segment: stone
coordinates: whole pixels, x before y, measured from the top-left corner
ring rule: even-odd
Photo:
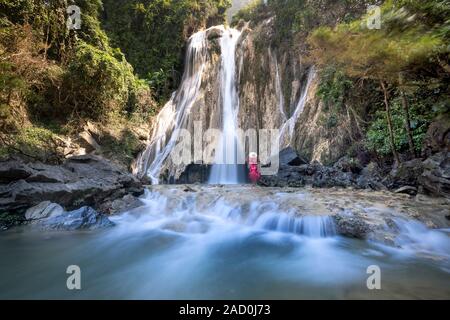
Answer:
[[[423,141],[422,155],[428,157],[440,152],[450,152],[450,116],[446,115],[436,120],[432,123],[430,125]]]
[[[386,185],[392,189],[399,188],[403,186],[409,186],[418,187],[418,179],[422,174],[424,169],[423,164],[421,159],[415,159],[401,163],[395,168],[393,168],[386,180]]]
[[[345,156],[345,157],[340,158],[333,166],[335,168],[343,172],[345,172],[360,173],[363,169],[358,160],[356,159]]]
[[[25,218],[28,220],[38,220],[58,216],[64,213],[64,209],[59,205],[55,203],[53,203],[49,201],[44,201],[37,205],[28,209],[25,214]]]
[[[0,161],[0,182],[5,184],[14,181],[27,178],[33,174],[34,170],[27,166],[22,160],[18,159],[13,159],[6,161]]]
[[[360,239],[366,239],[369,233],[373,231],[369,224],[362,219],[356,216],[352,215],[348,216],[346,215],[342,215],[336,214],[338,215],[333,216],[335,223],[337,233],[343,236]]]
[[[24,213],[29,208],[37,205],[44,201],[54,202],[70,210],[85,206],[91,206],[98,210],[105,201],[113,201],[129,194],[140,196],[144,191],[142,184],[138,179],[123,169],[102,158],[91,155],[84,155],[69,158],[61,165],[47,165],[40,163],[26,164],[20,161],[14,164],[14,160],[0,162],[0,172],[5,172],[11,168],[19,168],[16,174],[3,175],[7,178],[8,184],[0,184],[0,212],[13,212]]]
[[[301,158],[297,153],[292,147],[288,147],[279,152],[279,163],[280,165],[293,166],[297,166],[309,163],[305,159]]]
[[[394,193],[401,193],[408,194],[412,196],[414,196],[418,193],[418,189],[415,187],[409,186],[405,186],[400,188],[399,188],[395,190],[394,189]]]
[[[105,215],[99,213],[92,208],[86,206],[77,210],[71,211],[54,217],[50,217],[46,219],[39,220],[37,224],[39,227],[45,230],[64,230],[68,231],[90,229],[90,230],[103,228],[110,227],[114,225]]]
[[[426,194],[443,197],[450,198],[450,152],[442,152],[434,155],[429,158],[423,162],[424,170],[422,174],[419,179],[419,183],[422,188]]]
[[[110,214],[116,214],[132,210],[143,205],[143,202],[137,198],[129,194],[123,197],[123,198],[112,201],[108,209],[104,210],[104,211],[109,213]]]

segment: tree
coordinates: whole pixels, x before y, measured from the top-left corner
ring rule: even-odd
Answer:
[[[350,23],[339,24],[335,29],[328,27],[320,27],[307,39],[312,48],[311,56],[314,62],[320,66],[335,65],[344,71],[349,76],[361,79],[369,79],[378,82],[383,93],[386,115],[386,119],[389,129],[391,149],[396,162],[400,161],[398,154],[395,147],[389,99],[389,90],[397,87],[403,99],[403,106],[406,114],[405,121],[410,142],[410,151],[414,151],[414,143],[412,139],[408,102],[403,89],[410,86],[418,73],[429,68],[431,63],[434,68],[441,61],[440,65],[447,65],[444,61],[448,61],[448,51],[447,42],[449,22],[435,24],[432,28],[420,19],[424,17],[413,10],[418,10],[416,6],[412,6],[413,1],[400,1],[401,6],[393,1],[387,1],[382,7],[383,22],[380,30],[369,29],[366,22],[369,17],[365,16]],[[439,4],[448,12],[450,5],[443,2]]]

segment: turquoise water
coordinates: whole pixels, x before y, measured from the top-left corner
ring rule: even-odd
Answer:
[[[253,208],[254,213],[241,222],[236,210],[219,202],[207,214],[196,212],[195,206],[182,206],[168,210],[171,199],[152,192],[147,197],[145,206],[113,218],[116,226],[107,230],[75,232],[42,232],[26,227],[0,233],[0,299],[28,298],[33,299],[211,299],[334,299],[428,298],[450,299],[449,236],[445,231],[430,231],[420,224],[405,222],[399,248],[336,236],[330,221],[324,217],[290,218],[286,215],[279,219],[260,208]],[[68,265],[78,265],[81,269],[81,290],[69,291],[66,286]],[[371,264],[381,268],[381,290],[368,290],[366,283],[369,276],[366,271]],[[424,240],[420,246],[414,237]]]

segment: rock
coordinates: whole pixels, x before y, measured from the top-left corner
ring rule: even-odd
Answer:
[[[8,180],[8,184],[0,184],[0,212],[18,212],[23,214],[28,208],[35,206],[44,201],[48,201],[58,203],[69,210],[78,208],[82,206],[91,206],[98,210],[105,201],[112,201],[124,197],[127,193],[139,197],[144,191],[142,184],[138,179],[119,167],[102,158],[91,155],[83,155],[67,159],[63,165],[55,166],[38,163],[27,164],[21,161],[12,160],[0,163],[0,172],[4,173],[11,168],[18,168],[14,174],[4,174],[4,181]]]
[[[182,190],[185,192],[197,192],[196,190],[192,188],[188,185],[186,185],[185,189]]]
[[[394,193],[401,193],[408,194],[412,196],[415,196],[417,194],[418,190],[416,187],[409,186],[406,186],[399,188],[394,191]]]
[[[443,152],[450,152],[450,117],[447,115],[431,123],[424,138],[422,152],[423,156],[428,157],[436,153]]]
[[[338,215],[333,216],[335,222],[336,228],[337,233],[344,236],[353,238],[362,239],[367,239],[368,234],[372,232],[372,229],[367,222],[366,223],[363,219],[353,215]]]
[[[12,159],[8,161],[0,161],[0,183],[6,184],[16,180],[25,179],[34,173],[32,169],[24,164],[21,160],[17,159]]]
[[[50,201],[45,201],[38,204],[38,205],[28,209],[25,214],[25,218],[28,220],[37,220],[54,217],[61,215],[64,213],[64,209],[59,205],[55,203],[51,203]]]
[[[425,193],[437,196],[441,196],[443,197],[450,198],[450,152],[442,152],[434,155],[429,158],[423,162],[424,171],[423,172],[419,179],[419,183]]]
[[[418,179],[422,174],[424,169],[422,161],[419,159],[413,159],[413,160],[401,163],[395,168],[391,171],[385,182],[388,187],[392,189],[399,188],[403,186],[409,186],[418,187]]]
[[[84,142],[83,147],[89,152],[96,150],[94,151],[100,151],[101,149],[100,145],[98,143],[89,131],[84,131],[79,134],[80,142]]]
[[[212,28],[208,30],[207,37],[209,41],[214,40],[219,38],[222,37],[223,32],[224,31],[219,28]]]
[[[196,164],[189,164],[185,169],[183,173],[176,179],[173,177],[163,176],[162,179],[163,183],[187,184],[202,183],[206,183],[209,178],[211,167],[210,165]]]
[[[143,203],[140,199],[129,194],[128,194],[123,197],[124,198],[104,202],[100,207],[103,213],[104,212],[110,214],[116,214],[132,210],[133,209],[139,207],[143,205]]]
[[[340,158],[333,166],[335,168],[343,172],[345,172],[360,173],[363,169],[358,160],[356,159],[345,156],[345,157]]]
[[[92,208],[86,206],[79,209],[59,215],[54,217],[50,217],[46,219],[38,220],[37,225],[41,228],[47,230],[68,230],[66,231],[89,229],[98,229],[103,228],[110,227],[114,225],[106,216],[99,213]]]
[[[297,153],[292,147],[288,147],[279,152],[279,164],[285,166],[297,166],[309,163],[305,159],[301,158]]]

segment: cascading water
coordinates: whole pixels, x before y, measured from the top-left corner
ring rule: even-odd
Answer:
[[[269,45],[268,52],[269,56],[271,60],[271,62],[275,64],[275,91],[277,99],[280,114],[282,121],[286,121],[287,120],[286,111],[285,113],[284,98],[282,88],[281,79],[278,60],[275,54],[272,53],[272,51]]]
[[[323,208],[318,198],[307,191],[288,193],[284,191],[257,193],[252,186],[197,186],[187,193],[184,186],[154,186],[141,200],[144,205],[128,212],[110,217],[116,225],[103,231],[51,233],[33,230],[29,225],[25,231],[0,232],[0,255],[2,259],[0,278],[0,298],[7,299],[89,299],[303,299],[432,298],[449,299],[449,235],[439,230],[430,230],[418,222],[397,221],[400,231],[395,248],[371,242],[341,237],[335,233],[332,216],[324,215]],[[69,263],[81,266],[83,290],[67,290],[65,269]],[[380,266],[382,273],[382,290],[367,290],[367,269],[370,265]],[[348,202],[358,206],[358,195],[350,196],[355,191],[345,191]],[[370,207],[370,215],[385,208]]]
[[[191,129],[188,125],[190,120],[191,110],[197,101],[206,95],[202,90],[202,85],[205,75],[205,67],[213,61],[208,61],[208,34],[211,30],[220,32],[221,62],[219,74],[220,89],[218,104],[222,128],[222,135],[215,149],[214,164],[208,181],[213,184],[233,184],[246,181],[243,167],[238,165],[238,158],[241,154],[241,149],[237,137],[237,116],[239,109],[239,101],[237,92],[235,51],[241,33],[237,30],[220,26],[216,26],[193,35],[189,40],[186,58],[186,67],[180,87],[157,116],[149,144],[144,152],[138,158],[134,174],[146,175],[150,178],[153,184],[158,184],[161,172],[176,144],[179,138],[179,129]]]
[[[207,48],[206,31],[200,31],[192,36],[189,41],[186,57],[186,67],[179,90],[173,94],[170,100],[157,116],[149,144],[144,152],[138,158],[135,173],[147,174],[150,178],[153,184],[158,184],[162,166],[169,156],[175,145],[179,137],[179,131],[175,129],[184,128],[188,119],[190,111],[199,94],[206,62]]]
[[[290,145],[291,144],[294,133],[295,126],[300,116],[303,112],[308,98],[310,87],[316,75],[315,68],[311,67],[308,74],[308,78],[298,103],[291,117],[282,125],[279,136],[280,146],[281,149]]]
[[[239,143],[237,135],[238,124],[237,126],[239,107],[239,100],[237,92],[236,73],[236,46],[241,35],[240,31],[233,29],[225,29],[221,41],[221,62],[220,95],[222,111],[222,135],[216,150],[215,158],[209,180],[209,184],[237,184],[245,181],[242,166],[239,166],[239,159],[244,158],[242,153],[243,151]]]

